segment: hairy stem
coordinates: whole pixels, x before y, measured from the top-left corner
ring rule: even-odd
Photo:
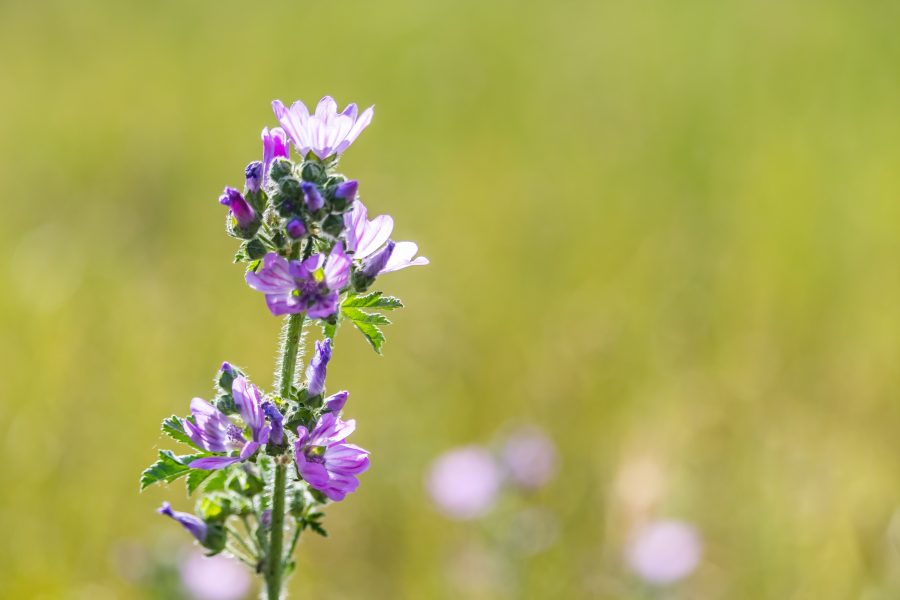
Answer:
[[[265,571],[267,600],[280,600],[282,591],[284,560],[283,552],[284,530],[284,518],[287,466],[289,460],[282,456],[276,458],[275,475],[273,488],[271,529]],[[289,399],[294,380],[298,353],[305,317],[304,313],[290,314],[287,318],[281,345],[281,363],[278,382],[279,395],[284,399]],[[311,255],[314,244],[313,239],[309,238],[304,249],[304,259]],[[291,250],[289,258],[296,259],[299,253],[299,244],[295,244]]]

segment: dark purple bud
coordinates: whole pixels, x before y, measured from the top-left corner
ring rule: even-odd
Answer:
[[[323,403],[325,411],[335,413],[339,413],[345,405],[349,395],[349,392],[345,391],[340,391],[326,398]]]
[[[242,229],[247,229],[253,226],[256,220],[256,213],[237,189],[230,187],[226,187],[224,193],[219,199],[220,203],[229,207],[238,225]]]
[[[158,513],[170,517],[178,522],[202,544],[206,539],[208,531],[208,527],[204,521],[198,517],[192,514],[182,512],[174,511],[169,502],[163,502],[162,506],[157,511]]]
[[[305,181],[301,183],[301,189],[304,195],[304,199],[307,207],[311,212],[315,212],[321,209],[324,205],[324,200],[319,192],[318,188],[312,183]]]
[[[348,180],[337,187],[334,193],[334,197],[351,202],[356,199],[359,183],[357,180]]]
[[[272,509],[267,509],[263,511],[260,517],[260,523],[264,529],[268,530],[271,526],[272,520]]]
[[[248,192],[257,192],[260,188],[263,175],[263,163],[260,161],[254,161],[249,163],[245,170],[245,179]]]
[[[316,351],[307,368],[306,372],[308,397],[312,397],[320,395],[324,390],[327,367],[332,355],[331,340],[327,338],[323,342],[316,341]]]
[[[261,407],[265,415],[271,423],[272,429],[268,440],[275,445],[281,445],[284,441],[283,416],[273,402],[267,400],[262,403]]]
[[[362,274],[369,278],[375,278],[386,266],[393,252],[396,244],[390,239],[387,244],[380,250],[373,255],[367,258],[363,263],[361,269]]]
[[[287,224],[286,228],[288,235],[297,240],[307,234],[307,230],[304,224],[301,220],[297,219],[293,219]]]
[[[220,371],[229,375],[234,376],[234,370],[232,366],[228,361],[224,361],[220,367]]]

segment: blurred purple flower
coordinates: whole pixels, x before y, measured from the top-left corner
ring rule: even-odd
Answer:
[[[337,310],[339,291],[347,285],[350,273],[350,259],[344,252],[343,246],[340,242],[335,245],[327,260],[323,254],[316,254],[303,261],[295,260],[290,262],[275,253],[270,253],[265,256],[263,266],[256,272],[248,272],[245,278],[250,287],[265,294],[268,307],[274,316],[306,311],[311,318],[322,318],[330,316]]]
[[[315,348],[315,352],[306,370],[307,388],[307,392],[310,397],[321,395],[324,390],[328,362],[330,361],[332,354],[331,339],[327,338],[323,341],[316,341]]]
[[[318,103],[315,114],[311,115],[303,102],[295,101],[288,110],[280,100],[275,100],[272,104],[275,115],[295,145],[299,153],[305,157],[311,150],[321,161],[334,154],[341,155],[370,123],[374,113],[374,107],[370,107],[358,116],[358,109],[355,103],[348,105],[341,113],[337,112],[337,103],[329,96],[325,96]]]
[[[239,228],[243,229],[247,229],[253,226],[257,222],[257,217],[256,213],[238,190],[232,187],[226,187],[224,192],[219,199],[220,204],[228,206]]]
[[[540,428],[533,426],[528,426],[513,432],[506,440],[501,452],[502,461],[512,482],[524,488],[536,488],[544,485],[554,477],[557,469],[557,452],[552,440],[545,435]]]
[[[427,489],[432,499],[440,510],[447,516],[454,519],[465,520],[483,516],[493,507],[501,487],[502,473],[491,453],[482,447],[473,445],[459,448],[446,452],[434,461],[426,482]]]
[[[322,492],[333,501],[343,500],[346,495],[356,490],[359,485],[357,477],[369,467],[368,451],[344,441],[355,429],[355,420],[343,421],[334,413],[327,412],[320,417],[316,426],[311,433],[303,426],[298,427],[294,451],[298,470],[303,479],[312,487]]]
[[[208,530],[206,523],[201,519],[193,514],[176,511],[173,510],[169,502],[163,502],[162,506],[157,510],[158,513],[170,517],[179,523],[202,544],[205,542]]]
[[[252,440],[248,441],[241,430],[226,415],[201,398],[194,398],[191,403],[191,410],[194,417],[194,423],[187,419],[182,420],[184,429],[195,444],[211,452],[226,452],[239,451],[239,456],[216,456],[200,458],[189,463],[191,468],[206,469],[219,469],[247,459],[252,456],[261,445],[267,442],[272,428],[265,423],[265,417],[262,407],[262,398],[258,389],[247,381],[245,377],[237,377],[232,384],[232,396],[242,418],[251,430]]]
[[[353,254],[353,258],[361,260],[374,254],[388,242],[393,228],[393,219],[388,215],[380,215],[369,221],[367,217],[367,209],[363,203],[357,200],[353,204],[351,210],[343,216],[347,233],[347,250]],[[411,266],[425,265],[429,264],[428,258],[422,257],[415,257],[418,251],[418,247],[414,242],[402,241],[395,243],[383,266],[377,273],[384,273],[398,270]]]
[[[267,128],[262,129],[263,153],[263,171],[264,179],[268,176],[272,163],[277,157],[289,158],[289,152],[290,144],[283,129],[277,127],[270,130]]]
[[[196,600],[240,600],[247,597],[252,583],[250,574],[239,562],[221,555],[207,557],[199,552],[194,552],[180,563],[180,575],[182,584],[190,596]]]
[[[324,205],[324,200],[315,184],[305,181],[300,184],[306,206],[310,212],[315,212],[321,209]]]
[[[673,583],[691,574],[699,564],[702,551],[702,544],[698,533],[690,524],[672,520],[660,520],[646,524],[633,532],[626,550],[626,559],[631,569],[646,582],[656,585],[664,585]]]

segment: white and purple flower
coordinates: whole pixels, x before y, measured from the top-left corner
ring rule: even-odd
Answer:
[[[219,410],[201,398],[194,398],[191,402],[191,410],[194,420],[183,419],[182,424],[186,433],[197,446],[210,452],[219,453],[229,453],[238,452],[238,456],[213,456],[196,459],[189,464],[190,468],[207,469],[218,469],[249,459],[260,446],[268,442],[272,427],[266,423],[262,397],[258,389],[247,381],[246,377],[237,377],[232,384],[232,396],[242,418],[251,431],[251,439],[247,440],[241,428]]]
[[[298,438],[294,445],[295,462],[300,475],[312,487],[320,491],[333,501],[342,501],[345,496],[358,488],[359,482],[356,476],[365,471],[369,466],[369,452],[357,446],[344,441],[355,429],[355,420],[342,421],[335,412],[327,412],[321,416],[312,432],[301,426],[297,429]]]
[[[275,115],[301,155],[305,157],[310,151],[322,161],[333,155],[339,155],[345,151],[371,122],[374,112],[374,107],[369,107],[359,115],[356,103],[351,103],[341,113],[337,112],[338,105],[334,99],[325,95],[318,104],[315,113],[311,115],[303,102],[298,100],[288,108],[279,100],[275,100],[272,104]]]
[[[352,254],[354,259],[361,260],[371,257],[373,258],[365,263],[369,271],[374,271],[373,277],[379,274],[395,271],[411,266],[426,265],[430,263],[426,257],[416,257],[418,246],[414,243],[409,241],[393,242],[389,239],[394,227],[393,219],[388,215],[378,215],[370,221],[367,217],[367,209],[361,201],[355,200],[350,211],[344,215],[347,240],[347,251]],[[376,252],[379,259],[376,261]]]
[[[351,261],[344,251],[342,243],[338,242],[326,259],[325,254],[315,254],[303,261],[297,260],[290,261],[272,252],[265,256],[262,267],[256,272],[247,272],[246,281],[250,287],[265,294],[268,307],[273,315],[307,312],[308,316],[314,318],[326,318],[337,311],[339,294],[349,281]]]

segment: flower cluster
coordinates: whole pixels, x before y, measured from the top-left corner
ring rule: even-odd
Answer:
[[[167,502],[158,512],[177,520],[211,555],[225,551],[249,564],[265,577],[269,598],[279,597],[285,576],[292,568],[291,556],[299,534],[306,528],[324,535],[322,506],[342,500],[360,486],[358,476],[369,468],[369,452],[347,441],[357,424],[341,417],[350,393],[343,391],[326,396],[326,372],[333,353],[333,340],[342,322],[352,323],[379,354],[385,338],[379,327],[391,322],[381,313],[402,307],[400,300],[370,290],[380,275],[427,262],[413,242],[392,240],[394,220],[385,214],[369,220],[367,208],[359,198],[359,182],[336,172],[340,157],[372,121],[373,107],[360,112],[354,103],[339,112],[335,100],[325,96],[312,115],[301,101],[288,107],[276,100],[272,106],[280,126],[262,129],[262,156],[245,167],[243,191],[227,186],[218,201],[228,208],[225,231],[242,242],[234,260],[246,265],[245,280],[250,288],[262,293],[271,314],[286,317],[276,389],[268,393],[253,384],[240,368],[224,362],[215,376],[216,396],[211,402],[194,397],[187,417],[172,416],[163,422],[163,433],[193,448],[194,453],[180,456],[166,450],[142,475],[141,487],[185,477],[189,494],[201,492],[196,514],[175,511]],[[306,323],[317,322],[322,332],[301,380],[297,363]],[[293,528],[292,544],[284,551],[285,532]]]

